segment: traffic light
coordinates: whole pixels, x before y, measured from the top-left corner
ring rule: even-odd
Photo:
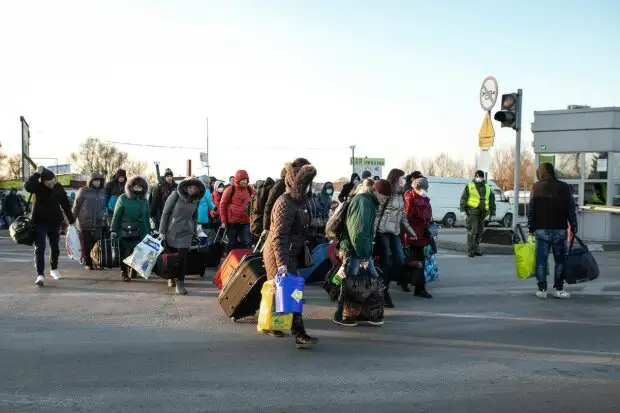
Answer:
[[[495,113],[494,118],[495,120],[500,122],[502,127],[510,127],[517,131],[517,119],[518,111],[520,107],[519,102],[519,95],[516,93],[511,93],[502,95],[501,110]]]

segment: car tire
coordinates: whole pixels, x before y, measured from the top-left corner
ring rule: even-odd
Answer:
[[[454,227],[456,223],[456,216],[452,213],[447,213],[442,222],[444,227],[449,228]]]
[[[503,227],[508,228],[512,227],[513,215],[510,213],[508,213],[503,217],[502,222]]]

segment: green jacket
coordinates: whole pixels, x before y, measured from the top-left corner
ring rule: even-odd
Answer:
[[[125,193],[119,197],[115,205],[114,212],[111,224],[111,231],[116,233],[120,239],[126,246],[135,247],[149,232],[149,209],[147,200],[143,197],[129,196]],[[126,240],[121,238],[121,223],[139,223],[140,227],[139,239]]]
[[[373,244],[375,232],[375,221],[377,210],[378,200],[373,191],[356,195],[352,198],[348,207],[345,228],[341,238],[340,249],[348,256],[355,258],[372,259],[373,255]]]
[[[495,216],[496,210],[496,202],[494,193],[491,189],[489,200],[489,211],[485,211],[485,202],[484,202],[486,190],[486,181],[484,181],[479,183],[475,183],[481,198],[480,206],[476,209],[468,207],[467,203],[469,199],[469,189],[467,184],[463,191],[460,201],[460,211],[468,214],[482,214],[486,217],[487,216]]]

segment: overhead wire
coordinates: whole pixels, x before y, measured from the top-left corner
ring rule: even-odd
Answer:
[[[220,149],[229,150],[280,150],[284,151],[291,150],[339,150],[350,149],[347,147],[254,147],[246,146],[244,147],[225,147]],[[109,144],[145,147],[171,149],[198,150],[206,150],[206,147],[192,147],[173,145],[162,145],[125,142],[103,140],[105,141],[101,141]]]

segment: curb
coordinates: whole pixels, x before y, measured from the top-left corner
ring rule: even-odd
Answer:
[[[489,255],[514,255],[514,250],[512,246],[485,244],[481,243],[480,245],[481,253]],[[468,253],[468,249],[467,244],[463,243],[450,241],[436,240],[437,249],[440,249]],[[602,244],[587,244],[588,249],[592,252],[619,251],[618,247],[614,245],[605,246]]]

